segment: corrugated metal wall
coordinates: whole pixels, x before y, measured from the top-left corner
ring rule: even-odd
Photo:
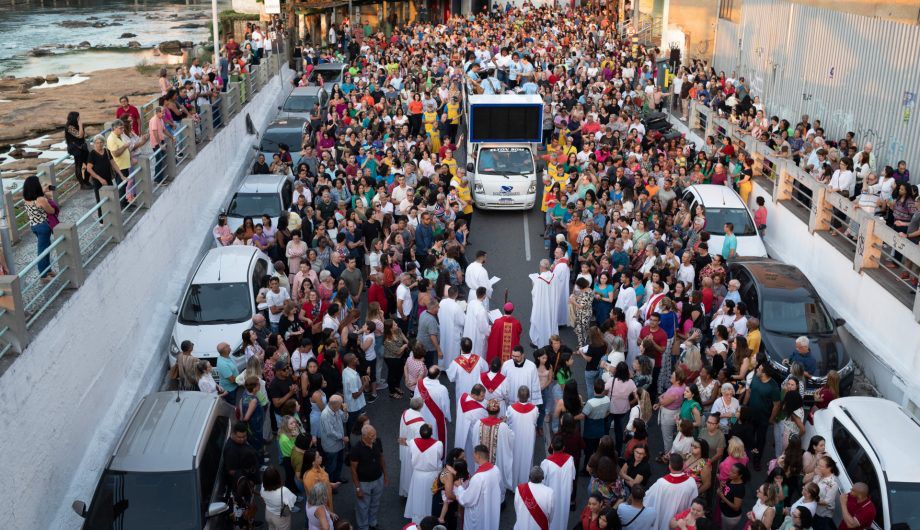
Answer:
[[[821,121],[830,138],[842,138],[847,131],[855,131],[858,142],[873,142],[880,170],[884,164],[895,165],[898,160],[907,160],[915,182],[920,181],[920,64],[920,27],[775,0],[744,0],[740,24],[719,19],[713,63],[716,70],[735,71],[749,80],[753,95],[760,96],[770,114],[796,123],[803,113]]]

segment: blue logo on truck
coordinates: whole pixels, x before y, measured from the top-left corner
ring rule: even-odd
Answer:
[[[500,194],[506,195],[511,193],[513,190],[513,186],[508,185],[504,185],[500,187]]]

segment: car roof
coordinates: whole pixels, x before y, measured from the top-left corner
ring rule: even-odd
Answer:
[[[219,399],[217,395],[198,392],[157,392],[144,397],[118,443],[109,466],[112,470],[130,472],[159,472],[182,471],[194,469],[199,446],[210,424],[209,419]]]
[[[904,457],[913,453],[915,443],[920,437],[920,424],[907,413],[900,405],[887,399],[856,396],[840,398],[831,401],[828,408],[832,411],[835,417],[849,419],[847,429],[863,435],[871,446],[889,482],[902,482],[915,483],[920,482],[920,460]]]
[[[317,96],[321,92],[325,92],[324,87],[314,86],[305,86],[303,87],[297,87],[292,90],[290,96]]]
[[[249,266],[256,254],[260,252],[256,247],[241,245],[232,245],[232,246],[212,248],[202,260],[195,274],[192,283],[197,284],[235,283],[248,281]]]
[[[276,193],[281,189],[285,181],[288,180],[286,175],[266,174],[255,174],[244,177],[238,189],[238,193]]]
[[[346,66],[345,63],[337,62],[331,62],[329,63],[322,63],[314,66],[313,70],[335,70],[344,68]]]
[[[690,187],[689,189],[694,191],[705,207],[709,207],[718,208],[722,207],[727,208],[745,208],[745,204],[734,190],[722,185],[704,184],[698,184]]]
[[[300,118],[286,118],[282,119],[279,119],[272,122],[267,126],[266,130],[280,130],[278,129],[302,130],[307,120]]]
[[[795,266],[771,259],[757,258],[748,259],[740,258],[730,265],[744,267],[764,289],[791,290],[806,287],[811,290],[811,284],[805,275]]]

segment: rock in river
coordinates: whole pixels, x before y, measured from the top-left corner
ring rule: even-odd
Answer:
[[[170,41],[165,41],[159,44],[159,50],[164,53],[172,55],[182,55],[182,43],[177,40],[168,40]]]
[[[34,48],[28,52],[28,55],[35,57],[43,57],[52,55],[51,50],[43,48]]]
[[[51,74],[49,75],[48,75],[44,78],[45,80],[48,84],[54,84],[59,82],[59,78],[57,75]]]
[[[137,35],[133,33],[127,32],[121,34],[120,39],[125,39],[137,37]]]
[[[137,41],[129,41],[127,45],[129,49],[130,48],[140,48],[143,46]]]

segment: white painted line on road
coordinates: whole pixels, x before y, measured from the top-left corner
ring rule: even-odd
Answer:
[[[529,236],[529,231],[527,211],[526,210],[522,212],[522,217],[524,228],[524,239],[525,257],[526,261],[531,261],[531,252]]]

